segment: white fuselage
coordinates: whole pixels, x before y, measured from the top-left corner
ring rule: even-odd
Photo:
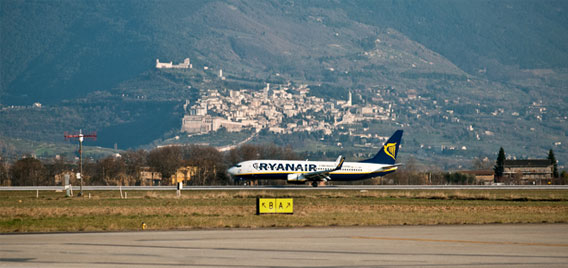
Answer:
[[[321,171],[332,170],[336,167],[336,163],[331,161],[308,161],[286,160],[252,160],[242,162],[227,170],[231,175],[243,178],[272,179],[285,179],[290,174],[308,174]],[[398,168],[395,166],[384,164],[357,162],[345,162],[340,169],[329,172],[327,180],[356,180],[380,176],[393,171]],[[391,168],[385,169],[387,167]]]

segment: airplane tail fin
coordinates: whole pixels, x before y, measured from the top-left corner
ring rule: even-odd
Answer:
[[[399,147],[403,133],[403,130],[397,130],[388,140],[379,151],[373,158],[361,161],[359,162],[372,163],[389,164],[394,165],[395,163],[399,148]]]

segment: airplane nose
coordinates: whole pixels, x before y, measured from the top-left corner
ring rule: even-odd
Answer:
[[[232,167],[228,169],[228,173],[232,175],[236,175],[237,173],[237,169],[236,167]]]

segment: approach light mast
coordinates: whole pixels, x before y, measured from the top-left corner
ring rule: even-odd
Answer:
[[[83,162],[82,153],[82,144],[85,138],[90,138],[94,140],[96,140],[97,134],[96,136],[96,132],[94,132],[90,134],[83,134],[81,129],[78,134],[69,134],[65,133],[64,136],[66,140],[71,139],[78,139],[79,143],[79,149],[80,159],[79,166],[80,168],[79,172],[80,186],[80,192],[77,196],[83,196],[83,188],[82,190],[83,182],[83,177],[82,166]]]

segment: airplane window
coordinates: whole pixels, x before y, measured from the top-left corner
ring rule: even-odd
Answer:
[[[240,168],[242,166],[240,165],[236,165],[234,166]]]

